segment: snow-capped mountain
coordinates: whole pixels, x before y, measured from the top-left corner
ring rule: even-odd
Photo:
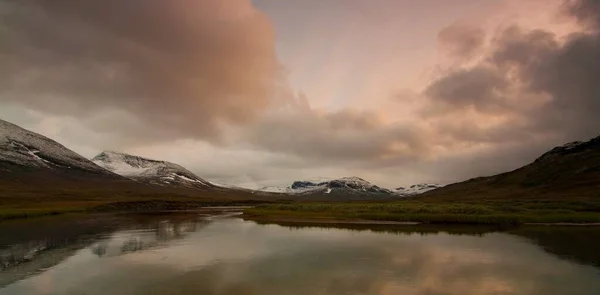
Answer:
[[[9,172],[15,169],[24,168],[41,168],[45,170],[59,170],[83,172],[90,172],[96,174],[119,177],[105,169],[98,166],[91,161],[68,149],[55,141],[36,133],[27,130],[6,121],[0,120],[0,170]]]
[[[384,196],[391,195],[393,191],[379,187],[365,180],[358,177],[345,177],[331,180],[313,181],[309,180],[305,181],[295,181],[290,187],[266,187],[259,189],[261,191],[275,193],[307,195],[323,194],[327,195],[331,194],[353,196],[359,195],[368,196]]]
[[[409,187],[399,187],[395,189],[394,188],[394,193],[405,196],[409,196],[421,194],[435,189],[443,187],[443,186],[438,184],[434,184],[422,183],[423,184],[418,184],[412,185]]]
[[[137,181],[156,185],[167,186],[173,186],[198,189],[206,189],[215,187],[211,183],[197,176],[188,170],[181,166],[170,162],[154,160],[132,155],[121,153],[108,151],[104,151],[91,160],[99,166],[120,175]]]
[[[379,187],[363,179],[356,177],[343,177],[345,178],[327,180],[322,178],[316,180],[295,181],[290,187],[264,187],[258,190],[265,192],[287,194],[327,194],[336,193],[374,195],[391,195],[391,197],[401,197],[417,195],[423,193],[442,187],[442,185],[425,183],[413,185],[407,188],[401,187],[391,190]]]

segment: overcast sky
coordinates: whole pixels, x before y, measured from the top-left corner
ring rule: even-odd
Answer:
[[[368,0],[312,0],[292,1],[270,0],[31,0],[0,0],[0,118],[53,138],[86,157],[92,157],[104,150],[119,151],[181,164],[206,179],[253,188],[270,185],[288,185],[295,180],[317,177],[358,176],[388,188],[423,182],[448,183],[510,170],[528,163],[555,145],[600,136],[600,0]]]

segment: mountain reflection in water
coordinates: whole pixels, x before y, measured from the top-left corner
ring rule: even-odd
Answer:
[[[595,227],[539,227],[505,228],[405,226],[341,225],[337,227],[261,224],[236,218],[188,214],[165,215],[108,215],[75,219],[64,218],[0,224],[0,294],[279,294],[551,294],[600,294],[600,256],[597,251],[600,229]]]

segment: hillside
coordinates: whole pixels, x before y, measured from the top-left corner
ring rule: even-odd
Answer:
[[[0,196],[15,197],[33,192],[43,191],[48,193],[56,191],[63,193],[84,188],[99,187],[106,187],[107,182],[116,187],[133,185],[130,181],[99,166],[55,141],[39,134],[24,129],[16,125],[0,120]]]
[[[75,172],[108,177],[119,178],[116,174],[110,172],[104,169],[53,140],[36,133],[26,130],[18,126],[0,119],[0,172],[7,173],[28,170],[42,169],[48,171],[54,171]]]
[[[449,185],[424,194],[420,197],[431,200],[495,199],[510,198],[570,198],[574,199],[587,198],[600,198],[600,136],[585,142],[573,142],[553,149],[545,153],[530,164],[510,172],[488,177],[481,177],[462,182]]]

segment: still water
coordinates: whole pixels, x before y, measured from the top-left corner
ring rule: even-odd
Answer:
[[[187,214],[170,215],[65,217],[4,223],[0,225],[0,294],[63,294],[72,295],[95,294],[258,294],[262,295],[309,294],[538,294],[550,295],[555,294],[600,294],[600,229],[592,227],[558,228],[554,227],[526,228],[493,231],[477,228],[460,228],[442,229],[414,226],[368,226],[339,228],[314,226],[302,227],[259,224],[232,216]]]

